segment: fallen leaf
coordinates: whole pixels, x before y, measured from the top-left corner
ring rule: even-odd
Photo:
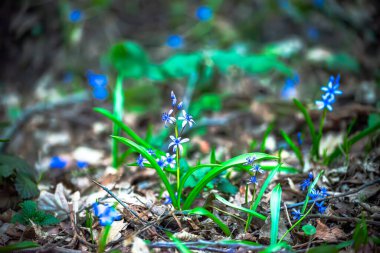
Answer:
[[[183,231],[175,233],[173,236],[181,240],[182,241],[193,241],[201,239],[204,239],[201,236],[190,233],[185,230],[183,230]]]
[[[122,220],[118,221],[115,221],[113,222],[110,230],[109,235],[107,238],[107,244],[112,241],[118,240],[121,236],[121,232],[125,226],[127,224]]]
[[[341,229],[336,226],[330,228],[319,220],[317,220],[317,228],[316,226],[317,231],[314,237],[325,241],[331,243],[340,241],[337,239],[343,239],[347,237],[347,236]]]

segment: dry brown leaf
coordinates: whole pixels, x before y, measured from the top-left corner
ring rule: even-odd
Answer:
[[[181,240],[182,241],[191,241],[196,240],[203,239],[202,236],[197,235],[193,234],[190,233],[184,230],[183,231],[175,233],[174,236],[175,237]]]
[[[337,239],[343,239],[347,237],[347,235],[339,228],[337,226],[330,228],[319,220],[317,220],[317,228],[316,226],[317,231],[315,237],[325,241],[326,242],[330,242],[330,243],[340,241]]]

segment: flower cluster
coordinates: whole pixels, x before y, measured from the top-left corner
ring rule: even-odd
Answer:
[[[175,94],[172,90],[170,95],[171,103],[171,107],[172,107],[169,111],[162,114],[162,120],[167,128],[170,124],[178,128],[177,122],[182,121],[179,135],[180,133],[181,135],[186,126],[191,127],[195,124],[194,118],[183,109],[183,102],[178,102]],[[168,149],[175,154],[166,153],[166,156],[157,156],[154,150],[150,149],[146,150],[148,154],[155,158],[158,165],[163,169],[169,166],[170,168],[174,169],[176,166],[176,156],[177,149],[180,155],[183,151],[183,147],[182,144],[188,142],[190,138],[183,138],[178,135],[178,129],[176,129],[176,135],[170,135],[171,142],[169,144]],[[145,163],[149,162],[140,154],[136,160],[137,165],[141,168],[145,168]],[[177,118],[174,116],[182,110],[182,115]]]
[[[87,77],[89,85],[93,88],[93,89],[92,93],[94,98],[101,100],[105,100],[108,96],[107,86],[108,82],[107,76],[102,74],[97,74],[90,70],[87,73]]]
[[[333,110],[332,105],[336,100],[335,101],[335,96],[337,95],[341,95],[343,92],[340,90],[338,90],[340,83],[340,75],[337,75],[337,77],[331,76],[327,86],[322,87],[321,90],[325,92],[326,93],[322,95],[322,100],[320,100],[316,101],[316,104],[319,110],[323,110],[328,109],[326,110],[332,111]]]
[[[77,23],[81,21],[83,17],[82,11],[78,9],[75,9],[71,10],[68,16],[69,21],[73,23]]]
[[[246,162],[242,165],[249,166],[251,166],[250,171],[254,173],[253,176],[251,175],[249,180],[248,180],[247,184],[258,184],[257,177],[257,173],[262,173],[264,172],[259,164],[254,164],[256,160],[256,158],[255,156],[251,156],[246,158]]]
[[[99,224],[102,226],[106,226],[110,225],[115,221],[121,220],[122,219],[122,215],[115,209],[115,207],[109,204],[106,204],[104,205],[97,202],[96,202],[92,205],[94,214],[99,220]]]
[[[311,189],[309,196],[311,199],[315,201],[315,205],[317,208],[319,213],[323,214],[327,208],[327,206],[325,206],[325,201],[324,199],[329,195],[326,188],[324,187],[319,188],[321,189],[314,189],[316,188]],[[302,181],[300,185],[300,189],[303,191],[308,191],[314,178],[314,177],[311,171],[307,178]],[[303,214],[299,211],[301,210],[292,209],[292,215],[294,220],[297,220],[301,218]]]

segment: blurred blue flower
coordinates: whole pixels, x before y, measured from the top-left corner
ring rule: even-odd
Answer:
[[[182,110],[183,106],[183,102],[179,102],[181,103],[178,103],[177,108],[177,110]]]
[[[84,161],[77,161],[77,164],[78,168],[83,169],[87,167],[88,167],[88,163]]]
[[[322,187],[320,191],[320,193],[323,198],[329,196],[328,191],[327,193],[327,188],[326,187]]]
[[[100,204],[97,202],[96,202],[92,205],[94,214],[99,218],[99,224],[102,226],[106,226],[110,225],[115,221],[120,220],[122,219],[122,215],[115,209],[115,207],[108,204],[106,205]]]
[[[73,73],[69,71],[65,73],[63,77],[63,83],[71,83],[73,81],[74,77]]]
[[[257,186],[258,182],[256,176],[251,176],[248,182],[246,183],[249,184],[256,184]]]
[[[338,90],[340,83],[340,76],[339,73],[335,79],[334,76],[330,76],[330,79],[328,84],[326,84],[328,85],[323,87],[320,89],[326,93],[324,94],[327,94],[333,97],[336,95],[341,95],[343,92],[340,90]]]
[[[177,35],[170,35],[167,39],[167,43],[166,41],[167,46],[168,46],[175,49],[180,48],[183,46],[184,42],[183,38],[181,37],[183,36]]]
[[[316,28],[311,26],[309,27],[308,27],[307,31],[307,35],[309,39],[315,41],[319,39],[319,30]]]
[[[186,125],[187,123],[191,129],[194,123],[195,125],[195,120],[194,122],[193,117],[184,110],[182,110],[182,114],[183,116],[178,117],[178,120],[182,120],[182,130]]]
[[[108,96],[108,92],[106,88],[102,88],[101,87],[97,88],[94,88],[92,93],[94,98],[100,100],[105,100]]]
[[[316,189],[312,189],[309,195],[312,200],[316,200],[320,198],[322,198],[321,192],[320,191]]]
[[[162,121],[164,122],[165,126],[166,128],[167,126],[167,124],[174,124],[176,121],[177,120],[173,117],[171,115],[173,111],[172,109],[170,110],[168,111],[170,112],[164,112],[162,115]]]
[[[94,72],[90,70],[88,70],[86,76],[88,80],[89,85],[96,89],[97,88],[104,88],[106,87],[108,83],[108,79],[106,75],[101,74],[97,74]]]
[[[181,137],[179,137],[177,138],[172,135],[171,134],[170,139],[173,141],[169,144],[168,149],[173,146],[173,152],[176,152],[177,149],[179,149],[179,152],[182,153],[183,149],[182,144],[187,142],[191,139],[187,138],[182,139]]]
[[[253,166],[250,170],[250,171],[255,172],[263,173],[265,171],[262,170],[260,165],[256,164],[254,165]]]
[[[246,162],[242,165],[250,166],[253,165],[254,161],[255,163],[256,157],[257,156],[252,155],[254,156],[250,156],[246,158]]]
[[[69,21],[73,22],[74,23],[80,22],[82,19],[83,15],[81,10],[77,9],[74,9],[70,11],[69,16]]]
[[[197,8],[196,13],[196,17],[201,21],[207,21],[211,19],[213,15],[213,12],[211,8],[207,6],[201,6]]]
[[[323,95],[322,96],[322,100],[319,100],[315,102],[319,110],[323,110],[326,109],[330,111],[334,110],[333,109],[332,105],[335,101],[335,97],[334,96],[327,93]]]
[[[136,162],[140,168],[145,168],[144,162],[146,162],[146,160],[140,153],[138,157],[137,156]]]
[[[297,95],[297,86],[298,86],[300,82],[299,77],[296,73],[293,77],[294,78],[288,78],[286,79],[281,91],[281,97],[286,100],[292,99],[296,97]]]
[[[168,153],[166,153],[166,161],[165,159],[166,165],[169,165],[172,169],[174,168],[176,164],[176,159],[175,161],[176,155],[176,154],[171,155]]]
[[[303,133],[299,132],[297,134],[297,141],[299,146],[301,146],[303,142],[302,138],[302,134]]]
[[[324,206],[324,202],[322,201],[323,202],[318,202],[315,204],[318,208],[318,212],[322,214],[324,213],[327,208],[327,206]]]
[[[325,1],[323,0],[313,0],[313,5],[318,8],[322,8],[324,4]]]
[[[308,178],[304,180],[303,180],[301,184],[300,183],[300,187],[301,191],[303,191],[307,190],[311,183],[310,179]]]
[[[157,158],[156,161],[160,168],[162,169],[167,165],[166,161],[166,157],[164,156],[160,157],[162,158]]]
[[[293,217],[293,220],[298,220],[303,216],[300,211],[301,210],[292,209],[292,212],[291,213]]]
[[[175,94],[172,90],[171,93],[171,95],[170,95],[172,103],[172,107],[176,107],[175,106],[177,103],[177,99]]]
[[[56,156],[52,157],[50,161],[49,168],[54,169],[64,169],[67,164],[67,160],[66,162],[63,158],[62,160],[59,156]]]
[[[164,197],[165,199],[163,203],[165,205],[167,205],[172,204],[172,200],[169,195],[167,195]]]
[[[151,149],[147,149],[147,153],[154,157],[156,156],[155,151],[154,150],[150,148]]]

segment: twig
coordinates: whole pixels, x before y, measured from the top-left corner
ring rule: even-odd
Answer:
[[[306,218],[310,219],[311,218],[319,218],[336,221],[351,222],[357,222],[361,221],[361,219],[352,217],[343,217],[326,215],[312,214],[310,216],[309,214]],[[380,226],[380,222],[376,221],[368,220],[366,218],[366,223],[369,224],[371,224],[379,227]]]
[[[285,203],[283,203],[283,204],[287,218],[290,225],[290,226],[294,226],[293,225],[290,218],[288,211],[288,210]]]
[[[380,183],[380,178],[373,181],[363,185],[362,186],[357,188],[357,189],[352,190],[345,193],[338,194],[333,196],[329,196],[324,198],[320,198],[315,200],[311,200],[307,203],[309,204],[320,201],[328,200],[330,199],[343,197],[354,194],[366,188],[375,184]],[[303,202],[298,202],[300,203],[291,204],[287,204],[286,207],[288,208],[292,208],[296,207],[301,206],[305,203]],[[283,208],[284,207],[280,208],[283,209]]]

